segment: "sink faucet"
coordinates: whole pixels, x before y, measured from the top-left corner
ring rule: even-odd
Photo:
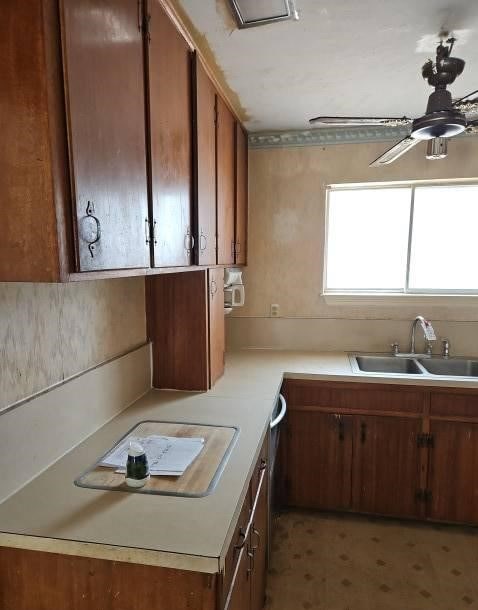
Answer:
[[[417,324],[420,323],[423,331],[426,344],[426,353],[431,355],[432,351],[432,341],[436,340],[435,332],[431,323],[422,316],[417,316],[412,323],[410,341],[410,353],[415,355],[415,335]]]

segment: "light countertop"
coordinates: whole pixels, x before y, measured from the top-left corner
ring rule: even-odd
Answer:
[[[478,387],[478,382],[438,377],[390,376],[353,373],[346,353],[318,353],[260,350],[247,350],[227,354],[225,374],[208,393],[195,393],[153,390],[96,432],[24,487],[0,505],[0,545],[182,568],[215,573],[219,568],[232,532],[232,521],[246,491],[246,485],[255,463],[283,377],[328,380],[461,387]],[[73,480],[138,422],[152,420],[239,426],[240,432],[223,473],[213,493],[203,498],[190,498],[93,490],[75,487]]]

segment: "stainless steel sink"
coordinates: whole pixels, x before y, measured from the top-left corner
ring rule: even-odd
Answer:
[[[434,358],[430,359],[419,359],[418,361],[423,368],[428,372],[435,375],[452,376],[478,377],[478,360],[460,359]]]
[[[360,371],[366,372],[385,373],[391,373],[411,375],[420,375],[424,373],[417,364],[414,359],[408,358],[398,358],[394,356],[353,356]]]

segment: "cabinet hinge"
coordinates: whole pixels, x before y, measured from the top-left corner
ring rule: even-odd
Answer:
[[[427,503],[431,501],[433,496],[432,495],[432,491],[428,489],[418,489],[415,495],[416,501],[423,502]]]
[[[143,19],[142,28],[145,38],[149,44],[151,42],[150,25],[151,19],[151,15],[149,14],[145,14]]]
[[[417,447],[420,448],[433,448],[434,446],[434,438],[433,434],[427,433],[421,433],[417,435]]]

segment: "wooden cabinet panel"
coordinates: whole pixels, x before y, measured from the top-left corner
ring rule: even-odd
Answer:
[[[250,582],[249,578],[250,566],[250,549],[248,543],[241,549],[239,558],[233,578],[232,586],[231,588],[225,604],[224,610],[250,610],[251,596]]]
[[[332,509],[348,509],[351,505],[352,465],[352,417],[306,410],[289,410],[287,417],[286,447],[287,461],[285,465],[286,475],[286,492],[289,505],[298,507]]]
[[[432,420],[430,430],[433,435],[433,446],[430,450],[428,488],[432,495],[429,505],[429,517],[435,520],[452,521],[473,524],[478,524],[478,424],[472,423]]]
[[[150,255],[145,233],[148,211],[144,101],[143,43],[137,0],[62,0],[62,36],[70,153],[70,165],[76,220],[76,239],[78,267],[80,271],[143,267],[149,267]]]
[[[217,228],[218,264],[234,264],[234,220],[235,198],[235,121],[232,114],[220,96],[217,96]]]
[[[267,554],[268,534],[269,518],[268,495],[268,473],[266,468],[261,471],[259,486],[250,533],[252,558],[251,585],[251,610],[261,610],[265,603],[265,599],[267,568]]]
[[[94,610],[202,610],[215,610],[216,576],[203,573],[114,561],[2,547],[0,551],[0,607],[4,610],[51,610],[55,609]]]
[[[209,388],[208,367],[208,311],[207,300],[208,288],[206,271],[199,271],[159,275],[147,279],[148,321],[148,334],[153,344],[153,386],[157,388],[204,391]]]
[[[216,253],[216,96],[216,91],[202,64],[196,54],[194,59],[195,75],[193,80],[195,84],[194,107],[195,129],[196,133],[195,144],[195,212],[196,261],[198,265],[216,265]]]
[[[462,391],[455,390],[437,392],[435,391],[431,393],[430,402],[430,412],[431,416],[444,416],[453,418],[460,417],[474,419],[478,419],[478,395],[475,391],[467,393]]]
[[[291,380],[287,380],[285,384],[284,389],[288,404],[292,406],[296,405],[356,411],[375,411],[403,413],[422,413],[427,397],[426,388],[359,383],[343,383]]]
[[[224,304],[223,292],[224,276],[224,270],[220,268],[208,270],[209,282],[209,356],[210,386],[212,387],[219,377],[223,376],[224,370],[225,338],[225,327]]]
[[[354,490],[353,507],[361,512],[410,517],[419,515],[419,504],[416,498],[416,493],[420,486],[419,450],[417,444],[417,437],[422,428],[421,419],[373,416],[356,416],[354,420]]]
[[[186,266],[192,263],[193,240],[191,219],[192,209],[192,125],[191,54],[189,46],[172,22],[157,0],[148,0],[148,12],[150,16],[150,39],[148,45],[149,103],[149,113],[151,152],[151,190],[154,234],[153,245],[153,267]]]
[[[247,546],[247,540],[246,536],[250,518],[251,510],[251,499],[249,489],[242,507],[230,545],[225,558],[225,563],[222,587],[222,599],[225,601],[232,585],[233,578],[242,549]]]
[[[247,241],[248,219],[248,145],[247,134],[242,128],[239,123],[236,123],[236,196],[235,219],[235,263],[239,265],[245,265],[247,262]]]

